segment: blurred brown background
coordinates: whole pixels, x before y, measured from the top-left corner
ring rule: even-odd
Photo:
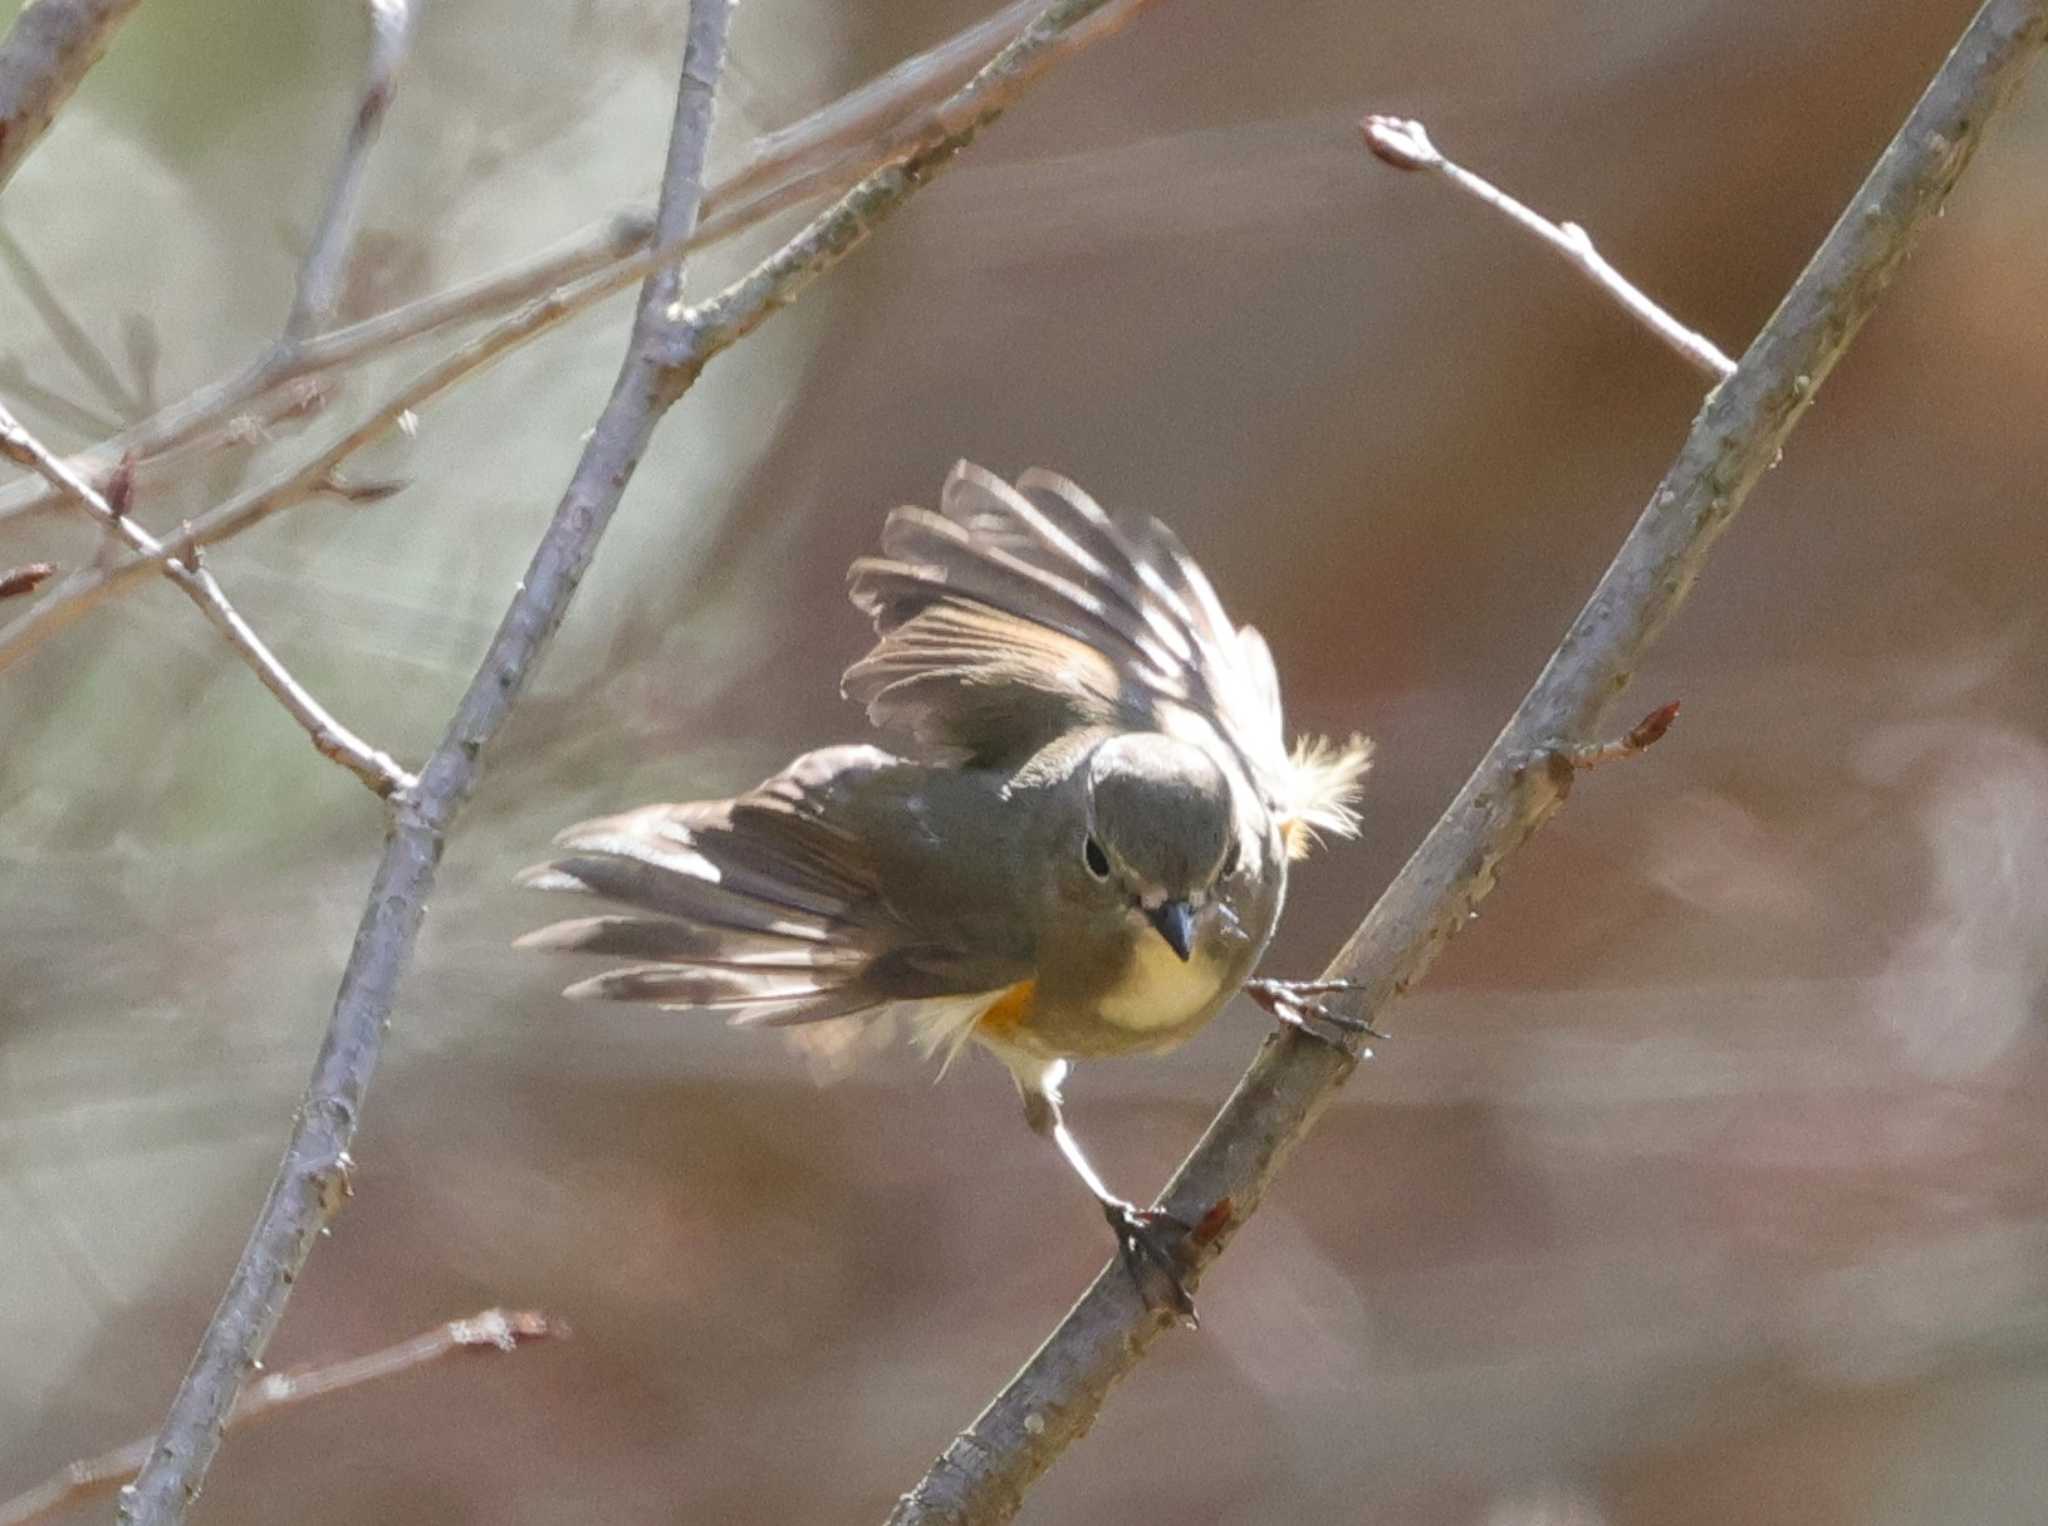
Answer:
[[[297,1291],[272,1366],[352,1354],[493,1302],[544,1307],[575,1325],[572,1342],[439,1367],[293,1413],[231,1442],[203,1502],[211,1522],[872,1521],[1019,1362],[1105,1258],[1101,1224],[979,1059],[938,1085],[906,1054],[821,1091],[777,1041],[681,1016],[568,1007],[560,965],[505,949],[545,912],[508,884],[564,821],[645,800],[724,792],[861,723],[834,683],[865,637],[840,582],[893,503],[930,499],[951,460],[1062,469],[1113,505],[1168,517],[1275,648],[1298,724],[1379,737],[1366,837],[1306,869],[1270,968],[1317,968],[1433,819],[1530,679],[1677,447],[1701,386],[1553,258],[1445,189],[1366,159],[1351,124],[1367,108],[1421,115],[1448,151],[1593,234],[1615,262],[1732,350],[1760,325],[1968,18],[1968,4],[1161,2],[1132,31],[1062,69],[800,307],[713,368],[649,458],[553,658],[455,840],[360,1140],[357,1197]],[[1590,779],[1446,957],[1203,1290],[1204,1331],[1163,1343],[1028,1505],[1034,1521],[1588,1523],[2039,1520],[2048,1479],[2048,1057],[2040,1006],[2048,968],[2048,673],[2039,603],[2048,445],[2048,81],[2034,80],[1754,501],[1617,716],[1683,699],[1681,728],[1646,760]],[[92,617],[0,682],[0,1495],[156,1423],[247,1230],[310,1062],[378,841],[377,813],[354,781],[321,764],[179,598],[158,587]],[[18,392],[23,376],[116,423],[22,295],[25,259],[112,353],[133,316],[154,326],[166,397],[239,365],[278,324],[360,64],[355,7],[168,0],[144,9],[0,205],[0,392],[64,447],[96,429]],[[405,758],[429,748],[546,517],[617,362],[628,306],[620,302],[468,386],[372,464],[413,486],[375,509],[309,505],[214,558],[241,603],[341,715]],[[536,8],[436,0],[386,133],[352,311],[370,312],[523,254],[651,188],[669,110],[684,7],[625,0]],[[749,0],[722,119],[725,153],[980,15],[981,0]],[[1148,1195],[1196,1136],[1262,1031],[1245,1007],[1170,1060],[1085,1067],[1071,1091],[1075,1121],[1117,1183]],[[89,553],[84,529],[56,521],[0,527],[0,563]],[[167,523],[307,445],[297,437],[144,510]],[[416,360],[380,366],[309,433],[336,429]]]

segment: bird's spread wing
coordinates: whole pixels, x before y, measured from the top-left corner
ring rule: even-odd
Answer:
[[[887,516],[880,555],[854,562],[851,597],[876,622],[878,644],[846,673],[843,688],[879,724],[987,766],[1015,766],[1065,731],[1098,724],[1162,731],[1220,745],[1236,758],[1297,851],[1320,829],[1343,833],[1356,828],[1350,802],[1369,755],[1364,744],[1287,746],[1273,659],[1256,629],[1232,625],[1209,581],[1170,529],[1156,520],[1115,520],[1073,482],[1047,471],[1029,470],[1014,485],[963,461],[948,475],[938,512],[904,506]]]

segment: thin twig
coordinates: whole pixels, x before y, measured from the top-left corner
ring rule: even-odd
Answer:
[[[1704,336],[1680,323],[1599,254],[1587,232],[1576,223],[1553,223],[1437,150],[1420,121],[1383,115],[1369,115],[1359,125],[1368,149],[1381,161],[1401,170],[1433,172],[1502,214],[1555,249],[1670,348],[1718,382],[1735,370],[1735,362]]]
[[[1539,679],[1446,812],[1329,967],[1328,978],[1358,980],[1360,990],[1336,1004],[1378,1026],[1394,1000],[1416,982],[1494,884],[1502,863],[1560,806],[1576,773],[1561,747],[1593,735],[1649,645],[1684,598],[1714,543],[1752,490],[1966,164],[1982,133],[2048,35],[2048,0],[1989,0],[1733,375],[1710,395],[1672,467]],[[1112,1262],[1019,1373],[898,1504],[891,1525],[991,1523],[1011,1519],[1028,1487],[1096,1418],[1107,1394],[1170,1324],[1167,1315],[1147,1310],[1120,1265]],[[1228,1101],[1160,1198],[1163,1210],[1186,1223],[1226,1222],[1211,1240],[1188,1248],[1198,1272],[1257,1208],[1268,1184],[1358,1062],[1347,1050],[1288,1031],[1270,1037]]]
[[[190,520],[164,543],[160,556],[175,559],[244,531],[273,514],[323,492],[347,458],[384,435],[405,418],[512,349],[648,273],[639,268],[626,278],[610,272],[527,307],[471,340],[408,381],[366,417],[308,461]],[[0,632],[0,670],[113,595],[151,575],[157,563],[138,553],[74,572]],[[639,257],[648,269],[654,268],[652,257]]]
[[[976,134],[1062,54],[1060,36],[1109,0],[1058,0],[945,104],[952,134],[911,158],[870,175],[750,275],[699,307],[679,308],[680,272],[665,265],[644,284],[625,365],[513,600],[444,738],[397,809],[307,1093],[271,1191],[142,1474],[123,1495],[122,1519],[156,1526],[181,1519],[214,1454],[239,1377],[259,1360],[307,1255],[343,1199],[349,1148],[449,831],[476,782],[482,757],[515,705],[560,622],[659,418],[687,391],[713,357],[778,309],[939,173]],[[681,250],[700,209],[702,161],[729,0],[695,0],[657,221],[656,242],[663,250]]]
[[[322,492],[348,457],[385,435],[397,423],[504,355],[682,256],[703,241],[694,236],[677,249],[645,247],[535,301],[475,337],[405,383],[370,414],[306,462],[198,516],[165,542],[167,554],[181,557],[192,547],[216,544]],[[144,580],[153,569],[148,558],[131,555],[72,573],[0,632],[0,670],[108,599]],[[910,164],[947,143],[958,128],[949,106],[916,103],[908,116],[857,156],[863,165],[873,159]],[[1047,43],[1050,62],[1070,55],[1118,30],[1152,0],[1105,0],[1099,13]]]
[[[60,350],[119,419],[132,417],[143,409],[109,358],[42,275],[32,258],[9,229],[0,228],[0,256],[21,292],[39,316]],[[83,411],[83,405],[72,403],[69,411]]]
[[[231,426],[238,413],[268,421],[312,411],[305,397],[281,403],[275,394],[288,386],[324,400],[324,373],[365,362],[441,329],[567,295],[601,272],[616,278],[561,311],[539,333],[640,280],[651,267],[652,215],[644,205],[627,206],[556,245],[501,269],[355,323],[273,349],[237,373],[207,385],[81,454],[85,474],[132,454],[145,471],[162,465],[165,453],[203,437],[210,449],[247,441],[251,431]],[[876,168],[944,135],[926,110],[982,65],[1036,12],[1036,0],[1013,0],[1002,10],[792,125],[758,137],[739,168],[709,188],[690,252],[720,242],[806,200],[843,191]],[[1117,0],[1060,39],[1062,52],[1077,51],[1124,27],[1150,0]],[[0,521],[45,511],[59,500],[26,481],[0,488]]]
[[[418,10],[411,0],[366,0],[372,35],[363,85],[337,169],[311,244],[301,264],[294,300],[283,330],[287,343],[305,338],[330,323],[340,301],[350,259],[369,158],[396,90],[397,76],[409,50]]]
[[[1681,711],[1680,702],[1672,701],[1651,712],[1621,737],[1573,747],[1564,754],[1573,769],[1583,772],[1611,763],[1635,758],[1660,741],[1676,721]]]
[[[524,1343],[567,1335],[566,1325],[538,1311],[508,1311],[492,1307],[466,1319],[451,1320],[393,1346],[328,1365],[304,1367],[262,1377],[243,1387],[225,1421],[226,1428],[235,1429],[307,1401],[410,1372],[462,1351],[512,1352]],[[22,1526],[116,1487],[133,1477],[147,1458],[153,1437],[146,1437],[71,1464],[40,1485],[0,1504],[0,1526]]]
[[[103,54],[117,28],[139,4],[139,0],[33,0],[19,14],[0,46],[0,187],[5,187],[86,73]]]
[[[4,406],[0,404],[0,454],[35,471],[89,512],[109,533],[125,541],[191,599],[300,726],[307,731],[317,751],[353,773],[378,795],[387,797],[411,785],[412,777],[388,755],[368,745],[326,711],[265,645],[232,604],[194,549],[171,555],[157,539],[27,431]]]
[[[823,162],[849,154],[864,155],[868,144],[902,117],[907,109],[951,94],[1025,27],[1044,8],[1033,0],[1014,0],[931,49],[910,57],[795,124],[758,135],[750,145],[739,168],[706,197],[706,218],[712,217],[715,202],[728,202],[769,185],[807,174]],[[1074,30],[1084,38],[1091,36],[1101,19],[1100,15]]]

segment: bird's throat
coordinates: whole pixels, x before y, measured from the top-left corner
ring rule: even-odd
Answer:
[[[1156,931],[1147,926],[1134,938],[1132,955],[1119,978],[1102,997],[1097,1010],[1104,1021],[1129,1031],[1146,1032],[1178,1027],[1193,1019],[1216,1000],[1223,983],[1223,968],[1211,949],[1198,942],[1191,958],[1184,962]]]

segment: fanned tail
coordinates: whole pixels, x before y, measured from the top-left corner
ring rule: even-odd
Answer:
[[[556,840],[569,855],[527,871],[521,881],[532,888],[593,894],[632,910],[558,922],[518,939],[518,945],[615,956],[632,962],[573,984],[564,993],[575,998],[642,1002],[673,1008],[729,1008],[737,1025],[768,1026],[815,1022],[875,1010],[895,998],[865,983],[870,964],[888,945],[888,929],[871,868],[858,840],[834,822],[829,808],[836,788],[897,760],[873,747],[842,747],[807,755],[751,792],[729,801],[652,806],[571,827]]]

